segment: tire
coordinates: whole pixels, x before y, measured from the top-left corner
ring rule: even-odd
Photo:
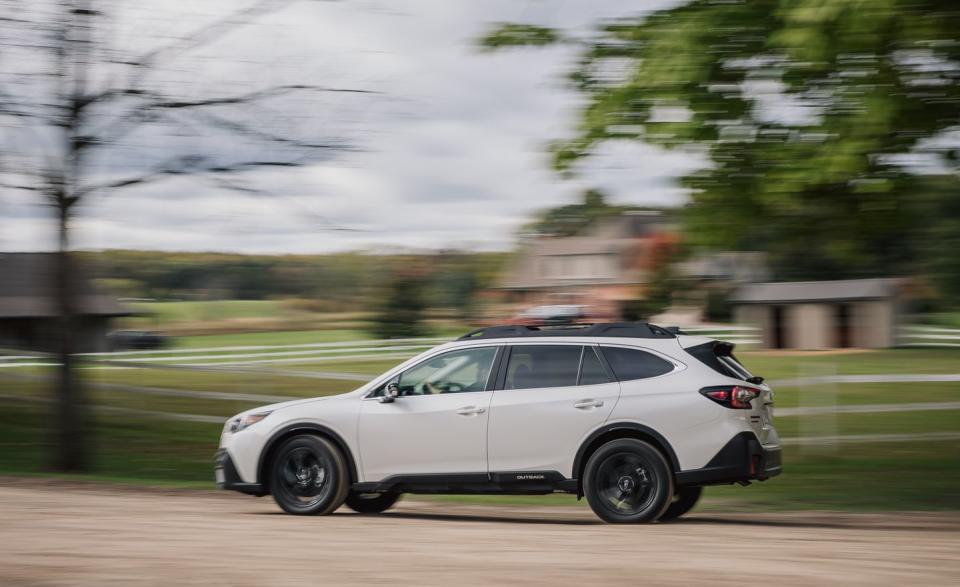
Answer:
[[[591,508],[598,517],[609,523],[647,523],[656,521],[670,505],[673,497],[673,476],[667,461],[659,451],[648,443],[635,439],[617,439],[604,444],[591,455],[585,467],[583,479],[583,490]]]
[[[400,498],[400,493],[362,493],[350,492],[346,498],[345,504],[355,512],[363,514],[378,514],[390,509]]]
[[[275,501],[285,512],[296,515],[328,515],[342,505],[349,491],[349,475],[343,454],[326,439],[311,435],[301,435],[289,439],[274,453],[270,467],[270,488]]]
[[[675,520],[692,510],[699,500],[703,492],[703,488],[699,486],[690,486],[686,487],[681,487],[677,489],[672,501],[664,513],[660,516],[659,521],[663,522]]]

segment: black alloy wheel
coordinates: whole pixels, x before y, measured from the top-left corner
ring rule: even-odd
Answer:
[[[323,515],[331,513],[343,504],[349,489],[349,478],[343,456],[338,449],[325,439],[315,436],[304,435],[292,438],[282,445],[274,455],[271,470],[270,489],[276,502],[286,512],[299,515]]]
[[[611,523],[640,523],[656,521],[664,512],[673,498],[673,479],[669,466],[661,453],[648,443],[635,439],[618,439],[601,446],[588,460],[584,473],[584,493],[593,511],[602,519]]]

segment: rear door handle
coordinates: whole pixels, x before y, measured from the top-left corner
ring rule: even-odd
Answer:
[[[459,409],[455,412],[459,415],[468,416],[480,414],[484,413],[485,409],[481,407],[471,406],[467,406]]]
[[[587,399],[577,401],[574,405],[575,408],[583,410],[602,407],[604,404],[603,400]]]

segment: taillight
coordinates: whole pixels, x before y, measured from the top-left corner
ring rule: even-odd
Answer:
[[[761,394],[761,390],[743,386],[716,386],[714,387],[707,387],[700,390],[701,394],[719,404],[731,409],[751,409],[750,402]]]

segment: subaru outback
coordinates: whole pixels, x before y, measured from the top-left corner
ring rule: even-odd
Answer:
[[[773,392],[760,377],[752,375],[734,356],[732,344],[646,323],[614,323],[560,328],[501,326],[478,330],[412,358],[356,390],[340,395],[292,401],[249,410],[226,421],[216,459],[216,479],[222,488],[260,496],[270,494],[284,511],[293,514],[329,514],[344,504],[360,513],[380,513],[391,507],[403,493],[496,494],[532,495],[562,492],[586,498],[595,515],[610,523],[670,521],[693,509],[705,485],[759,482],[781,473],[781,448],[772,421]]]

